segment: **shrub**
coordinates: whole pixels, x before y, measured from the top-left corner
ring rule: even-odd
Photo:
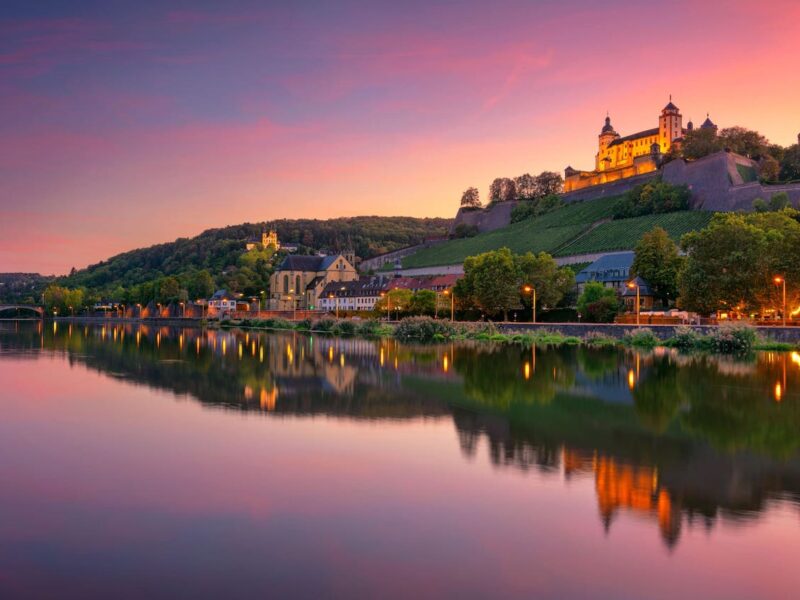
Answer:
[[[357,323],[349,319],[343,319],[335,323],[332,329],[332,333],[339,335],[346,336],[354,336],[357,332]]]
[[[382,325],[380,321],[372,319],[361,322],[358,326],[358,334],[365,336],[376,336],[381,334]]]
[[[652,330],[646,328],[642,328],[625,334],[624,339],[625,343],[632,346],[651,348],[657,346],[660,342],[660,340]]]
[[[401,320],[397,326],[394,333],[395,337],[404,340],[432,341],[439,339],[446,339],[452,337],[455,333],[453,326],[447,321],[439,320],[428,317],[408,317]]]
[[[332,332],[337,322],[334,318],[324,317],[323,318],[316,320],[312,323],[312,330],[319,332],[328,333]]]
[[[684,350],[692,349],[698,346],[701,340],[701,336],[692,328],[684,325],[676,328],[673,336],[669,341],[670,346]]]
[[[598,331],[589,331],[584,337],[584,341],[587,345],[596,347],[611,346],[618,344],[618,340],[603,333]]]
[[[721,353],[745,353],[751,351],[757,340],[756,330],[752,327],[746,324],[732,323],[725,323],[714,329],[705,339],[706,344],[711,350]]]
[[[307,318],[297,322],[296,327],[297,329],[306,331],[311,329],[313,323],[311,319]]]
[[[278,318],[269,318],[261,321],[261,326],[266,328],[275,329],[294,329],[294,323],[290,321],[284,319]]]

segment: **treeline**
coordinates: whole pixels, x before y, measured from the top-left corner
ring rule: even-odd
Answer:
[[[736,126],[720,130],[718,134],[715,128],[699,128],[686,132],[682,144],[674,146],[666,158],[670,160],[676,158],[695,160],[723,150],[727,150],[758,161],[759,165],[759,178],[766,183],[786,182],[800,180],[800,143],[784,147],[772,143],[759,132]]]
[[[267,288],[274,265],[271,250],[245,252],[245,244],[249,238],[259,238],[262,231],[270,226],[276,229],[281,243],[297,245],[299,254],[311,254],[321,250],[334,252],[352,248],[362,259],[421,242],[426,238],[446,235],[451,220],[442,218],[382,217],[369,216],[323,220],[306,219],[277,221],[270,223],[245,224],[209,230],[193,238],[182,238],[172,242],[126,252],[81,270],[73,270],[70,275],[59,279],[58,285],[70,288],[82,288],[95,295],[114,298],[125,297],[146,298],[152,296],[159,297],[164,286],[171,292],[174,288],[174,280],[193,300],[198,290],[192,290],[192,282],[204,271],[212,278],[212,286],[247,295],[256,295]]]

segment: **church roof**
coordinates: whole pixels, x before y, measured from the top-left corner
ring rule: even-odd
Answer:
[[[288,255],[277,268],[278,271],[291,271],[314,272],[322,271],[328,269],[339,257],[339,255],[316,256]]]
[[[639,139],[656,135],[659,133],[659,128],[655,128],[643,131],[623,137],[618,138],[613,141],[609,144],[609,147],[621,144],[629,141],[633,141]]]
[[[677,106],[674,105],[672,101],[670,101],[664,108],[663,110],[679,110]]]
[[[613,126],[611,125],[610,118],[608,115],[605,119],[605,124],[602,129],[600,133],[606,133],[608,132],[615,133]]]

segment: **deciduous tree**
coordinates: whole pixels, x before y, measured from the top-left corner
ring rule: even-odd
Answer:
[[[481,205],[479,194],[479,190],[474,187],[469,187],[463,192],[460,203],[461,207],[470,208],[479,208]]]
[[[638,276],[647,281],[656,296],[666,306],[677,298],[677,279],[684,260],[678,255],[678,248],[663,228],[657,227],[649,232],[644,234],[636,246],[634,259],[631,269],[631,276]]]

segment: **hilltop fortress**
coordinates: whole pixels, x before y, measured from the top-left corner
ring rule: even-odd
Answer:
[[[588,201],[623,194],[638,185],[659,176],[666,182],[675,185],[685,185],[690,189],[692,210],[729,211],[751,210],[753,201],[759,198],[768,200],[774,195],[785,191],[794,207],[800,207],[800,183],[764,184],[759,179],[760,166],[756,160],[725,150],[717,152],[696,160],[677,158],[666,160],[668,154],[680,148],[686,134],[695,128],[690,120],[684,128],[682,114],[670,97],[668,104],[662,109],[658,118],[658,127],[623,136],[616,132],[608,115],[598,137],[598,150],[595,156],[595,169],[591,171],[577,170],[569,166],[565,169],[564,188],[561,197],[564,202]],[[493,202],[482,210],[460,207],[451,229],[451,235],[460,224],[474,227],[481,233],[509,226],[512,212],[518,201]],[[708,116],[698,129],[717,131],[717,126]]]
[[[565,169],[564,191],[568,192],[656,171],[662,163],[662,156],[681,143],[685,134],[694,129],[691,120],[684,129],[680,110],[671,100],[662,110],[658,119],[658,127],[621,137],[615,130],[608,115],[598,137],[599,148],[595,158],[595,169],[591,171],[576,170],[569,166]],[[717,130],[716,125],[707,117],[701,128]]]

